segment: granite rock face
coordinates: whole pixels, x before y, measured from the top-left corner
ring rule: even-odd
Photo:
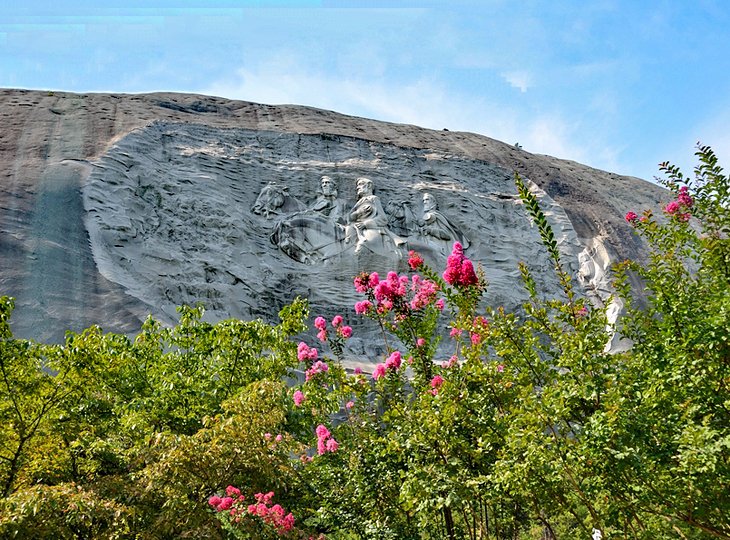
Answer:
[[[173,323],[177,305],[202,301],[211,320],[229,317],[275,319],[279,309],[298,295],[309,297],[314,314],[347,314],[358,335],[349,351],[357,358],[379,353],[370,328],[356,319],[350,308],[357,299],[351,278],[363,270],[405,271],[408,249],[417,249],[434,266],[441,269],[455,239],[465,245],[467,256],[481,264],[489,282],[488,303],[514,308],[525,298],[519,283],[518,260],[527,261],[550,295],[558,287],[536,232],[526,217],[513,184],[514,171],[529,180],[555,230],[565,261],[588,296],[598,303],[610,292],[606,271],[613,260],[642,256],[642,248],[622,219],[627,210],[655,207],[664,196],[663,190],[647,182],[592,169],[576,163],[538,155],[475,134],[431,130],[352,117],[306,107],[261,105],[200,96],[173,94],[123,95],[86,95],[0,90],[0,208],[0,293],[17,297],[14,332],[41,340],[59,341],[67,329],[76,331],[97,322],[107,331],[134,332],[147,313]]]

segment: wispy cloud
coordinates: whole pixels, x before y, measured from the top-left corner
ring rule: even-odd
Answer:
[[[509,84],[513,87],[518,89],[524,94],[532,84],[532,75],[526,71],[510,71],[512,72],[501,73],[501,77]]]
[[[600,168],[609,169],[617,164],[618,150],[596,135],[589,142],[581,131],[586,126],[556,111],[535,112],[518,104],[491,100],[482,95],[470,94],[455,90],[439,79],[424,77],[398,82],[386,77],[357,77],[319,70],[305,63],[298,56],[281,54],[274,59],[252,66],[241,67],[225,78],[200,89],[200,93],[269,104],[295,104],[311,106],[378,120],[417,125],[421,127],[475,132],[510,144],[518,142],[528,151],[574,160]],[[521,80],[515,75],[513,86],[528,88],[530,76],[525,75]]]

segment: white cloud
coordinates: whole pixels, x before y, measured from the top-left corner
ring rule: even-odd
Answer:
[[[615,170],[619,150],[594,136],[592,144],[588,142],[579,122],[574,122],[558,113],[544,113],[537,116],[531,110],[511,104],[490,100],[485,95],[471,95],[455,92],[437,79],[421,78],[398,83],[392,82],[383,77],[359,77],[329,74],[301,63],[296,57],[281,56],[271,61],[251,67],[247,66],[234,71],[232,75],[205,88],[199,89],[201,93],[268,104],[297,104],[332,110],[345,114],[392,122],[410,124],[438,130],[445,128],[455,131],[475,132],[511,144],[518,142],[528,151],[576,161],[604,169]]]
[[[523,71],[512,71],[510,72],[501,73],[500,76],[511,86],[520,90],[520,92],[525,93],[532,84],[532,78],[529,72]]]

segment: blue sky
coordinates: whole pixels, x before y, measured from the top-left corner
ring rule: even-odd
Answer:
[[[545,1],[453,0],[410,1],[392,0],[126,1],[0,0],[0,87],[89,92],[124,92],[175,91],[200,93],[264,103],[309,105],[353,115],[434,128],[475,132],[510,143],[519,142],[526,150],[571,159],[607,170],[652,179],[660,161],[669,160],[690,171],[694,164],[694,145],[699,140],[714,147],[726,168],[730,168],[730,3],[725,0],[607,0]]]

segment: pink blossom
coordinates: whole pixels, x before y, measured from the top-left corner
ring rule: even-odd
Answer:
[[[442,367],[445,368],[449,368],[453,367],[458,364],[458,358],[456,355],[452,355],[449,359],[450,360],[442,362]]]
[[[315,319],[314,323],[314,327],[320,330],[325,330],[327,323],[323,316],[319,316]]]
[[[354,374],[357,375],[362,374],[362,368],[358,366],[354,368]]]
[[[430,392],[433,396],[437,394],[444,381],[443,377],[439,375],[435,375],[431,380],[430,382],[431,390]]]
[[[464,257],[463,251],[463,247],[460,242],[455,242],[451,254],[447,259],[447,266],[443,276],[444,280],[451,285],[464,287],[478,284],[478,279],[475,273],[472,262],[468,259]]]
[[[347,402],[345,406],[348,410],[353,408],[354,406],[354,401],[351,400]]]
[[[504,365],[502,364],[498,364],[496,368],[497,372],[502,373],[504,370]]]
[[[234,498],[226,496],[228,497],[223,497],[218,505],[217,504],[216,510],[220,512],[220,511],[224,511],[230,509],[234,502]]]
[[[343,338],[348,339],[351,337],[353,332],[351,327],[349,326],[341,326],[338,330],[338,334],[340,334]]]
[[[423,347],[426,345],[426,341],[424,338],[420,337],[419,337],[416,342],[418,348]]]
[[[374,288],[379,282],[379,276],[377,272],[372,272],[369,276],[368,280],[368,284],[370,288]]]
[[[358,314],[364,314],[368,312],[372,307],[372,303],[368,300],[362,300],[364,301],[357,302],[354,307],[355,307],[355,312]]]
[[[363,273],[354,278],[354,284],[355,288],[358,293],[365,293],[368,291],[369,287],[368,274]]]
[[[687,186],[682,186],[679,191],[677,201],[682,205],[688,208],[692,207],[694,202],[691,196],[689,195]]]
[[[396,370],[400,368],[402,360],[400,351],[394,351],[388,358],[385,363],[385,367],[388,369]]]
[[[293,399],[295,406],[299,407],[305,400],[305,396],[300,390],[296,390],[293,395]]]
[[[327,341],[327,333],[325,329],[321,329],[317,334],[317,339],[324,343]]]
[[[676,201],[672,201],[666,205],[664,209],[666,213],[671,215],[677,213],[680,208],[680,203]]]
[[[418,253],[413,250],[410,250],[409,255],[408,264],[412,270],[416,270],[422,266],[424,262],[424,260]]]
[[[311,348],[304,342],[299,342],[297,356],[300,361],[315,360],[318,358],[318,352],[316,348]]]
[[[327,363],[318,360],[314,363],[310,369],[306,370],[305,375],[305,380],[308,381],[318,374],[321,373],[327,372],[329,368]]]
[[[372,376],[374,380],[377,380],[385,376],[386,372],[386,367],[384,363],[381,363],[377,364],[373,372]]]
[[[209,505],[213,507],[217,507],[221,502],[222,498],[216,495],[212,495],[208,500]]]
[[[277,434],[275,438],[276,443],[277,442],[281,442],[283,440],[283,436],[281,434]]]
[[[264,434],[264,438],[267,440],[270,440],[272,438],[272,434],[267,432],[267,433]]]
[[[438,299],[435,304],[435,306],[439,311],[443,311],[445,304],[443,299]]]
[[[326,441],[326,450],[329,452],[334,452],[338,450],[339,444],[334,438],[330,438],[330,439]]]
[[[317,439],[317,451],[318,455],[322,455],[326,453],[327,451],[326,444],[326,440],[322,438]]]
[[[630,211],[626,213],[625,218],[626,222],[627,222],[631,224],[635,224],[638,218],[638,216],[635,212],[631,211]]]
[[[343,317],[340,315],[336,315],[332,320],[332,326],[336,328],[340,326],[343,322]]]
[[[326,438],[331,436],[331,434],[329,430],[324,425],[320,424],[316,427],[315,432],[318,438]]]
[[[230,485],[226,487],[226,493],[227,495],[232,497],[241,495],[241,490],[233,486]]]
[[[473,332],[475,333],[471,333],[471,337],[470,337],[472,345],[477,345],[481,343],[482,337],[479,333]]]
[[[580,318],[587,316],[589,312],[588,308],[586,306],[582,306],[576,311],[576,316]]]
[[[455,338],[453,337],[461,336],[463,332],[463,330],[455,327],[451,329],[450,333],[450,337]]]

